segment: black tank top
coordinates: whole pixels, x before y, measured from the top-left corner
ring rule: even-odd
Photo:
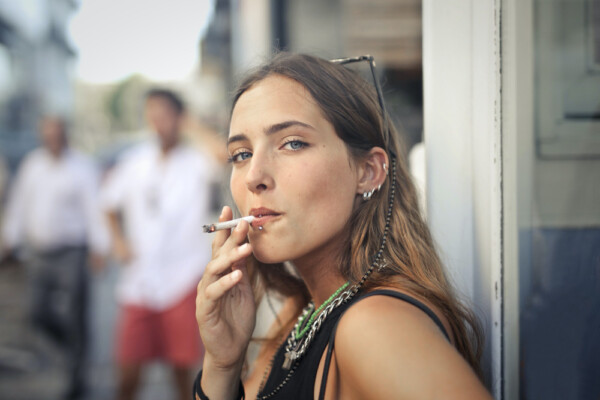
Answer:
[[[344,312],[358,301],[370,296],[381,295],[393,297],[407,302],[417,307],[427,314],[436,324],[448,339],[448,335],[441,322],[435,313],[421,302],[405,294],[390,290],[377,290],[354,298],[334,309],[321,326],[313,341],[302,358],[292,367],[293,373],[289,375],[290,370],[282,368],[285,357],[285,343],[276,351],[270,373],[264,386],[257,398],[282,399],[312,399],[314,395],[314,386],[318,367],[328,343],[331,343],[326,360],[324,371],[324,377],[328,370],[337,324]],[[319,398],[323,397],[327,379],[323,379],[321,390]]]

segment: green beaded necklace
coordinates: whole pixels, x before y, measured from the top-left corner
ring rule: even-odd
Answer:
[[[346,282],[339,288],[318,308],[311,313],[307,323],[304,323],[307,317],[308,317],[308,313],[304,314],[301,318],[296,328],[294,335],[296,340],[300,339],[307,333],[311,326],[315,318],[319,315],[321,311],[331,303],[340,293],[348,287],[349,283],[350,282]],[[315,304],[311,302],[313,309]]]

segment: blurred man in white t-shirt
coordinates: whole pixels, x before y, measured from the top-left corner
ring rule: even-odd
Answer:
[[[30,152],[22,162],[10,190],[2,228],[2,244],[5,256],[20,247],[26,248],[31,255],[28,262],[32,279],[32,319],[35,327],[55,340],[65,349],[69,371],[69,381],[64,399],[77,399],[83,396],[85,385],[84,362],[87,345],[88,261],[98,269],[102,263],[102,255],[108,251],[108,239],[98,203],[98,175],[92,161],[68,147],[66,120],[55,116],[45,116],[39,126],[43,146]]]
[[[212,157],[187,147],[181,143],[181,130],[185,112],[183,103],[177,95],[170,90],[156,89],[147,93],[145,107],[147,125],[153,134],[152,138],[127,152],[108,175],[102,197],[113,241],[113,254],[123,264],[116,294],[121,307],[117,331],[117,358],[120,370],[119,387],[119,399],[132,399],[136,396],[143,367],[154,360],[163,360],[172,367],[178,396],[182,399],[188,399],[192,382],[190,371],[200,360],[202,349],[195,319],[195,291],[204,269],[211,256],[211,238],[202,232],[202,226],[212,219],[211,198],[215,179],[219,179],[218,166]]]

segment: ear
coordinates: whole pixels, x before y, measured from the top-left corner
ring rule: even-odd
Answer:
[[[368,153],[366,157],[362,159],[359,163],[358,177],[356,193],[361,195],[374,189],[378,189],[385,182],[389,169],[389,162],[387,154],[381,147],[373,147]]]

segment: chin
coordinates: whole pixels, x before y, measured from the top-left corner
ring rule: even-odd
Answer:
[[[287,261],[286,259],[280,258],[275,256],[275,257],[271,254],[255,250],[254,251],[253,256],[254,254],[255,259],[262,263],[267,264],[274,264],[281,263]]]
[[[267,245],[263,239],[258,241],[251,238],[250,242],[252,245],[254,258],[260,262],[266,264],[272,264],[281,263],[289,260],[289,254],[284,254],[280,251],[280,247],[275,247]]]

